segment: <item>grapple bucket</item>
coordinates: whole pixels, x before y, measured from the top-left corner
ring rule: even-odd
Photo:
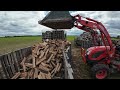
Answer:
[[[54,29],[69,29],[73,28],[74,24],[74,22],[73,18],[70,14],[69,11],[52,11],[50,12],[49,12],[47,16],[41,21],[38,21],[38,23],[47,27]]]

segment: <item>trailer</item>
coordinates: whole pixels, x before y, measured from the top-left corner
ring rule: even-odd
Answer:
[[[27,48],[23,48],[10,53],[5,54],[0,56],[0,79],[11,79],[16,73],[21,71],[21,67],[20,64],[24,57],[26,57],[32,53],[32,52],[31,48],[33,47],[25,47]],[[69,46],[67,50],[68,51],[63,51],[64,60],[63,64],[64,62],[64,66],[63,70],[64,68],[63,77],[62,75],[61,79],[74,79],[73,76],[73,72],[70,62],[71,64],[71,46]]]

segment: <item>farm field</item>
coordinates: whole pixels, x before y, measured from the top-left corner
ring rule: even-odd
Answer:
[[[41,36],[33,36],[29,37],[0,37],[0,55],[10,52],[14,51],[18,49],[28,47],[34,45],[36,43],[41,42],[42,39]],[[66,38],[70,41],[73,41],[75,37],[76,36],[69,36]]]
[[[37,43],[42,41],[42,38],[39,36],[35,36],[31,37],[12,37],[0,38],[0,55],[4,55],[3,54],[17,50],[21,48],[23,48],[31,46]],[[81,59],[80,52],[80,48],[75,46],[74,44],[74,40],[75,36],[67,36],[67,40],[71,41],[72,45],[72,66],[74,73],[74,78],[77,79],[91,79],[90,72],[90,71],[89,67],[85,64],[84,63]],[[114,74],[109,77],[109,79],[120,79],[120,74],[118,73],[119,74]],[[114,40],[114,38],[111,39]]]
[[[28,47],[33,45],[38,42],[41,42],[41,37],[37,36],[32,36],[34,37],[4,37],[6,38],[0,37],[0,55],[10,52],[14,51],[18,49]]]

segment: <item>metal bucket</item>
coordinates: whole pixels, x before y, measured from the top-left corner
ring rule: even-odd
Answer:
[[[74,20],[72,16],[70,15],[69,11],[52,11],[50,12],[49,12],[47,16],[41,21],[38,21],[38,23],[47,27],[54,29],[69,29],[73,28],[74,24]]]

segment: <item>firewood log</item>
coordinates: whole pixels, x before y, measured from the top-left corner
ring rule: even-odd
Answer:
[[[21,74],[22,73],[18,72],[10,79],[17,79]]]
[[[36,65],[38,65],[47,58],[45,57],[44,57],[41,59],[37,62],[36,61]]]
[[[34,56],[32,56],[33,60],[32,64],[33,62],[33,68],[37,67],[36,66],[36,61]]]
[[[36,68],[34,68],[34,79],[38,77],[38,69]]]
[[[52,53],[50,57],[47,61],[48,64],[52,58],[54,54],[53,55]]]
[[[40,56],[39,57],[40,59],[44,56],[45,52],[44,51],[40,51]]]

